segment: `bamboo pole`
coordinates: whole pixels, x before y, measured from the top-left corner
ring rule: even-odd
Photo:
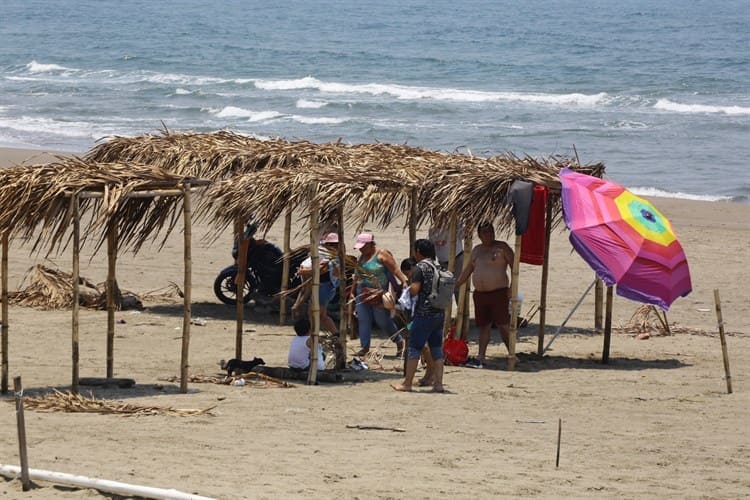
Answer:
[[[463,307],[461,316],[462,324],[460,328],[457,326],[458,338],[467,339],[470,332],[470,320],[471,284],[470,286],[471,279],[466,282],[459,291],[459,307]],[[464,238],[464,251],[463,266],[464,270],[471,264],[472,248],[472,237],[470,232],[465,229]],[[463,289],[463,300],[460,296]]]
[[[191,253],[192,241],[192,230],[191,221],[192,213],[190,183],[185,181],[184,185],[183,210],[184,236],[184,304],[182,345],[181,356],[181,369],[180,392],[186,394],[188,389],[189,351],[190,335],[191,313],[191,303],[192,285],[191,281],[192,271],[192,257]]]
[[[508,370],[512,372],[515,368],[516,358],[516,338],[517,334],[518,302],[519,275],[522,235],[516,234],[514,253],[514,260],[512,269],[511,290],[511,311],[509,331],[509,339],[508,348],[509,352],[508,359]]]
[[[130,199],[141,198],[148,198],[174,196],[182,196],[186,192],[182,189],[153,189],[151,190],[133,191],[123,196]],[[81,199],[95,199],[104,198],[105,193],[98,191],[83,191],[76,194]],[[194,186],[207,186],[211,181],[199,181],[193,180],[192,182]],[[70,192],[66,192],[66,196],[73,196],[77,193]],[[198,191],[195,187],[191,188],[191,192]]]
[[[410,206],[409,229],[409,255],[414,257],[415,253],[414,245],[416,241],[416,237],[418,213],[418,193],[416,188],[413,188],[410,194]]]
[[[23,491],[29,491],[31,488],[29,473],[26,437],[23,398],[23,388],[20,375],[14,378],[15,404],[16,408],[17,428],[19,444],[19,454],[21,469],[22,487]]]
[[[2,380],[1,391],[4,395],[8,392],[9,380],[9,356],[8,352],[9,342],[9,331],[8,302],[9,298],[8,291],[8,253],[9,249],[8,232],[3,232],[1,237],[2,243],[2,262],[0,266],[0,278],[2,291],[1,300],[2,303],[1,308],[2,321],[0,325],[2,358]]]
[[[727,388],[727,393],[730,394],[733,392],[732,387],[727,346],[724,329],[719,292],[719,289],[714,289],[714,293],[715,307],[722,350],[723,361],[724,365]]]
[[[249,240],[244,237],[243,221],[239,218],[235,220],[235,239],[238,243],[237,261],[237,266],[238,272],[235,278],[236,302],[236,323],[235,327],[236,331],[235,340],[235,359],[242,359],[243,343],[244,307],[244,294],[245,288]]]
[[[286,322],[287,307],[286,306],[287,298],[285,293],[288,289],[290,270],[290,256],[291,248],[290,244],[291,238],[292,210],[291,208],[287,208],[284,224],[283,249],[283,260],[281,289],[279,319],[279,324],[283,326]]]
[[[212,498],[186,493],[173,489],[165,489],[131,484],[59,472],[30,468],[29,477],[35,480],[64,485],[77,488],[94,489],[128,497],[132,497],[171,500],[213,500]],[[20,470],[17,466],[0,464],[0,475],[12,478],[17,476]]]
[[[117,241],[117,228],[113,219],[108,222],[107,235],[108,271],[106,286],[107,300],[107,328],[106,351],[107,360],[106,363],[106,377],[113,378],[114,341],[115,331],[115,314],[116,306],[115,302],[116,286],[116,263]]]
[[[319,289],[320,285],[319,244],[319,228],[320,204],[317,198],[317,183],[313,183],[309,191],[310,201],[310,251],[312,266],[311,316],[312,320],[310,363],[308,371],[308,385],[316,384],[317,380],[318,358],[317,352],[319,343],[320,321],[320,312]]]
[[[455,274],[456,252],[457,240],[457,217],[455,211],[451,217],[449,229],[449,251],[448,270]],[[443,338],[446,338],[452,321],[452,312],[453,300],[451,300],[445,310],[443,328]]]
[[[552,210],[552,200],[548,199],[546,204],[545,223],[545,240],[543,254],[543,264],[541,276],[541,286],[539,312],[540,316],[538,331],[538,336],[537,355],[542,356],[544,352],[544,341],[546,321],[547,290],[549,271],[549,253],[551,241],[552,219],[553,219]]]
[[[613,294],[614,286],[607,286],[606,299],[605,324],[604,327],[604,341],[602,359],[602,363],[606,364],[609,363],[612,320],[613,300]]]
[[[78,393],[79,379],[79,300],[80,290],[79,286],[80,272],[80,227],[79,198],[75,194],[71,199],[72,206],[73,228],[73,251],[72,274],[73,289],[72,298],[72,393]]]
[[[603,293],[604,285],[602,280],[597,277],[596,279],[594,299],[595,299],[594,326],[595,331],[602,331],[603,307]]]
[[[346,291],[347,290],[346,247],[344,236],[344,220],[343,213],[344,207],[342,203],[337,210],[338,222],[338,237],[339,241],[338,248],[338,254],[340,267],[339,282],[339,301],[340,307],[339,336],[340,352],[336,360],[336,369],[344,369],[346,365],[347,351],[347,333],[350,327],[350,318],[347,313],[348,309],[347,302],[348,299]]]

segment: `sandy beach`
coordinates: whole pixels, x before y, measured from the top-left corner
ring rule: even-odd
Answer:
[[[750,278],[750,205],[653,198],[654,204],[670,219],[689,259],[694,292],[674,303],[667,318],[677,333],[641,339],[623,330],[640,304],[615,296],[611,358],[608,365],[601,364],[603,335],[593,330],[594,294],[589,294],[542,358],[537,358],[537,317],[519,334],[517,370],[507,371],[504,346],[494,330],[486,368],[446,367],[446,394],[394,392],[389,385],[401,379],[395,347],[378,332],[372,342],[384,353],[382,367],[367,381],[284,388],[191,383],[188,394],[179,394],[179,383],[167,380],[179,374],[182,304],[148,302],[144,311],[118,311],[114,355],[115,376],[136,379],[133,389],[93,389],[95,397],[139,405],[212,410],[199,416],[133,416],[25,411],[29,464],[34,468],[187,492],[222,499],[265,498],[573,498],[742,498],[750,492],[749,378],[750,300],[746,284]],[[26,394],[38,395],[56,388],[66,392],[71,380],[71,311],[42,311],[10,305],[10,377],[22,376]],[[199,223],[193,229],[193,315],[206,321],[191,328],[190,375],[217,375],[219,360],[233,357],[235,338],[234,310],[215,299],[211,286],[217,273],[231,262],[232,235],[227,231],[215,242],[202,238],[211,228]],[[595,277],[586,263],[573,251],[565,232],[555,231],[551,240],[547,322],[547,342]],[[183,281],[182,237],[175,232],[160,251],[156,244],[138,253],[118,256],[119,287],[141,294]],[[262,357],[269,366],[284,366],[293,331],[266,308],[246,308],[243,358]],[[81,310],[81,377],[104,377],[106,364],[106,311]],[[9,253],[10,290],[18,289],[28,268],[37,263],[71,272],[71,252],[47,258],[30,253],[30,247],[13,240]],[[20,480],[1,479],[0,490],[5,498],[121,498],[91,490],[74,490],[39,481],[31,492],[22,493]],[[19,465],[13,394],[8,393],[0,406],[1,464]],[[714,302],[714,288],[720,291],[734,393],[727,394]],[[408,255],[408,234],[401,227],[373,228],[380,246],[391,249],[399,260]],[[522,264],[520,282],[525,310],[539,301],[541,268]],[[92,256],[86,247],[81,258],[81,275],[97,283],[106,280],[106,252]],[[0,167],[16,164],[38,152],[0,148]],[[282,225],[277,223],[266,239],[281,244]],[[308,242],[308,236],[293,230],[296,245]],[[559,466],[555,466],[559,421],[561,426]],[[476,354],[476,329],[470,337],[470,354]],[[360,345],[351,341],[349,357]],[[347,230],[348,244],[356,236]]]

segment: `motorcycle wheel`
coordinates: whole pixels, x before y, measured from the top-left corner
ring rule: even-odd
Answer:
[[[237,298],[237,288],[235,282],[235,277],[237,273],[237,266],[231,266],[221,271],[215,280],[214,285],[214,292],[217,298],[222,302],[228,305],[235,305]],[[247,304],[250,300],[254,290],[253,279],[247,275],[244,290],[243,303]]]

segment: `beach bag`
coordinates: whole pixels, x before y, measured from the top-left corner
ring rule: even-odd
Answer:
[[[431,307],[438,309],[445,309],[452,303],[456,280],[453,273],[437,265],[429,259],[425,259],[419,263],[423,262],[432,267],[433,273],[432,288],[427,298]]]
[[[467,362],[469,352],[466,340],[462,339],[455,339],[455,327],[452,327],[447,337],[444,341],[443,349],[445,356],[445,360],[447,364],[455,366],[462,365]]]
[[[375,288],[364,287],[361,292],[360,299],[362,304],[378,308],[384,308],[383,299],[384,290]]]

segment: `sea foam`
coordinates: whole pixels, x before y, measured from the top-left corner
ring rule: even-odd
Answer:
[[[700,114],[715,113],[723,113],[729,115],[750,115],[750,107],[734,106],[724,106],[693,104],[686,104],[678,103],[665,99],[659,99],[654,105],[655,109],[680,113],[696,113]]]
[[[628,188],[631,192],[639,196],[648,197],[653,197],[670,198],[690,200],[701,201],[708,201],[712,202],[721,201],[731,201],[735,198],[728,196],[699,195],[680,192],[671,192],[651,187],[634,187],[632,188]]]
[[[33,60],[25,66],[29,73],[35,74],[40,73],[63,72],[76,71],[75,69],[62,66],[55,64],[47,64],[39,63],[35,60]]]

